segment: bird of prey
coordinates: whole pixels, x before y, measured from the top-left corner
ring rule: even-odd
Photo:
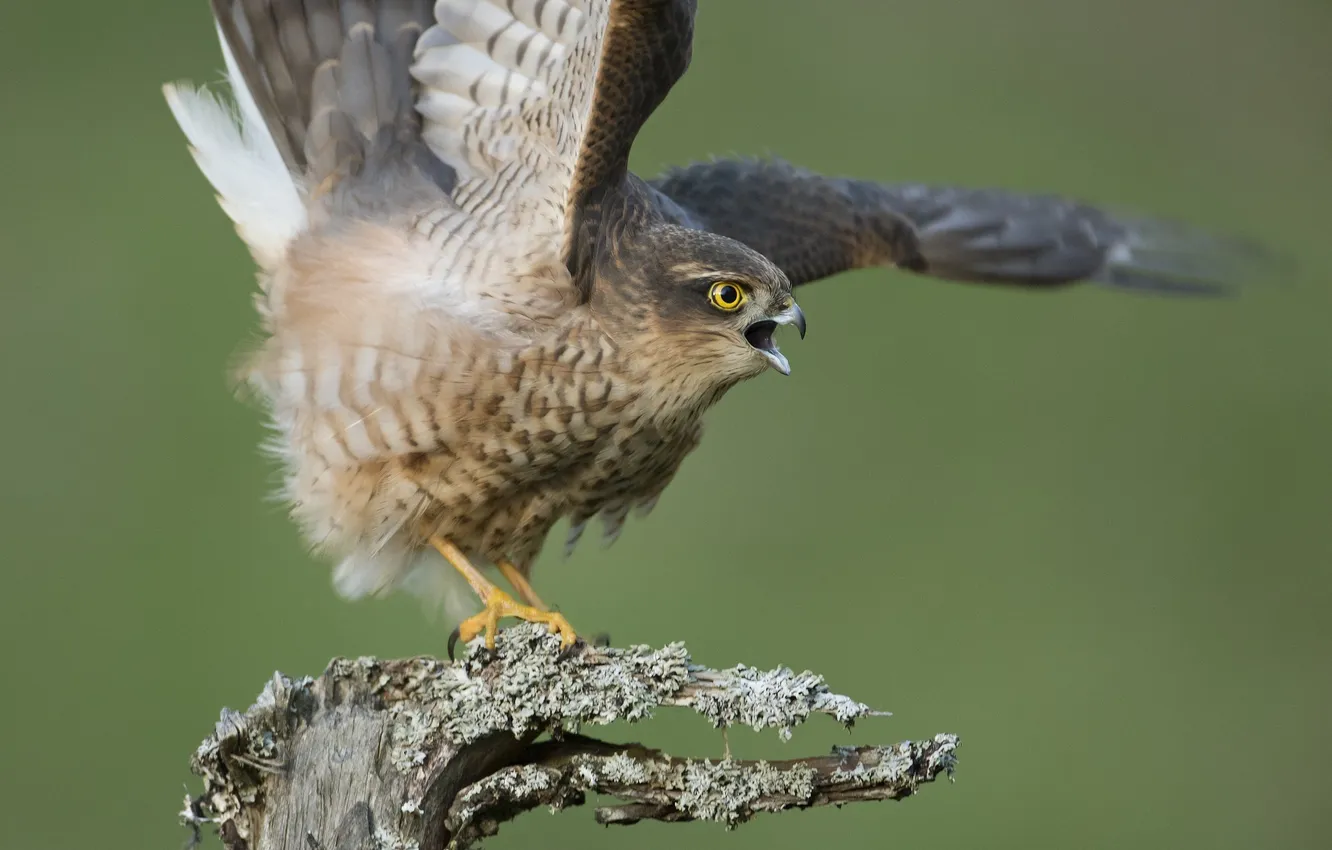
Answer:
[[[807,329],[792,289],[852,268],[891,266],[942,279],[1054,289],[1082,280],[1151,291],[1208,291],[1229,281],[1230,245],[1179,226],[1119,217],[1061,198],[825,177],[770,159],[698,163],[646,181],[627,169],[634,138],[689,65],[697,0],[211,0],[227,69],[231,100],[180,84],[164,90],[197,162],[257,263],[262,338],[246,356],[243,378],[270,410],[274,449],[285,470],[284,495],[312,547],[336,559],[335,586],[348,597],[428,585],[451,564],[480,596],[483,610],[462,621],[453,638],[494,640],[498,620],[507,616],[545,624],[568,645],[577,638],[566,618],[544,606],[527,579],[551,526],[567,517],[572,547],[588,520],[599,517],[613,540],[631,509],[647,513],[700,439],[702,415],[733,386],[768,370],[790,372],[773,334],[782,324]],[[491,566],[508,580],[521,602],[487,577]]]

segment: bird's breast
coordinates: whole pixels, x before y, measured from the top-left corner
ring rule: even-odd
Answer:
[[[446,399],[447,420],[435,449],[403,456],[397,463],[402,475],[413,482],[429,501],[424,512],[427,528],[489,558],[506,558],[520,565],[533,559],[551,528],[560,518],[570,515],[576,525],[602,514],[612,534],[632,508],[653,503],[698,438],[698,410],[662,405],[662,393],[652,392],[637,364],[603,336],[584,332],[565,334],[519,351],[481,358],[467,371],[468,377],[450,385],[465,388]]]
[[[331,418],[310,411],[278,417],[287,441],[288,495],[311,541],[332,552],[379,550],[392,540],[408,549],[422,546],[430,535],[446,536],[463,549],[491,560],[506,558],[521,567],[532,562],[554,523],[568,515],[576,528],[599,514],[612,538],[632,509],[650,507],[698,441],[703,404],[669,387],[656,386],[642,364],[604,336],[578,328],[522,348],[449,349],[448,356],[422,362],[420,372],[390,395],[378,375],[363,409],[353,406]],[[349,450],[331,455],[319,433],[337,433],[346,444],[346,422],[371,423],[388,433],[398,419],[410,424],[396,441],[375,442],[368,456]]]

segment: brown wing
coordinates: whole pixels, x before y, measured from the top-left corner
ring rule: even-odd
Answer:
[[[426,191],[415,206],[429,208],[416,227],[468,282],[463,289],[483,291],[488,301],[524,305],[529,296],[511,283],[534,277],[552,281],[540,309],[522,308],[544,315],[566,303],[556,290],[563,286],[573,300],[589,294],[591,250],[599,230],[603,193],[624,183],[629,151],[637,132],[689,64],[696,0],[211,0],[232,63],[289,170],[303,179],[305,198],[361,211],[390,202],[409,207],[402,190],[422,181],[451,194],[453,205],[439,203]],[[561,266],[571,274],[552,275]]]
[[[687,69],[691,56],[696,0],[614,0],[588,120],[568,200],[569,229],[565,255],[571,272],[585,294],[590,286],[591,253],[601,226],[601,202],[606,192],[620,186],[627,173],[630,150],[639,131]]]
[[[413,71],[422,87],[417,106],[425,118],[424,136],[431,149],[460,175],[454,201],[476,220],[526,244],[531,254],[548,245],[584,288],[589,243],[596,233],[601,194],[624,181],[630,148],[639,129],[688,66],[696,0],[510,0],[502,2],[439,0],[435,9],[437,24],[421,38]]]
[[[570,195],[570,206],[575,209],[601,188],[619,183],[627,171],[630,149],[638,133],[688,67],[691,55],[696,0],[612,0],[585,133],[580,149]]]
[[[1214,293],[1266,270],[1271,259],[1257,246],[1238,240],[1226,240],[1168,222],[1114,216],[1100,209],[1063,198],[988,190],[880,183],[820,176],[777,161],[729,160],[694,165],[668,173],[650,184],[665,197],[660,206],[693,225],[733,237],[772,259],[798,285],[847,270],[891,264],[942,279],[1044,288],[1093,280],[1121,288],[1186,293]]]

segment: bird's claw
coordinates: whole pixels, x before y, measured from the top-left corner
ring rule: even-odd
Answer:
[[[590,647],[601,648],[611,647],[611,639],[609,633],[601,632],[593,636],[590,642],[580,636],[576,636],[575,641],[571,644],[561,649],[558,660],[565,660]]]
[[[459,627],[455,627],[450,633],[447,643],[447,652],[450,662],[455,661],[455,649],[461,634]],[[498,651],[482,646],[477,652],[480,661],[484,665],[498,656]]]
[[[565,661],[580,653],[588,648],[588,643],[580,636],[576,636],[574,642],[566,646],[562,646],[561,650],[557,656],[557,661]]]
[[[458,638],[462,637],[462,633],[458,626],[454,626],[453,631],[449,633],[449,661],[458,661],[453,656],[454,647],[457,647],[458,643]]]
[[[460,623],[450,634],[447,647],[450,660],[454,660],[454,650],[459,641],[466,644],[479,635],[485,635],[485,648],[493,654],[495,650],[495,638],[498,631],[498,622],[501,618],[508,617],[546,625],[550,632],[560,636],[562,655],[567,652],[577,643],[582,643],[577,634],[564,616],[560,613],[544,611],[531,606],[519,604],[505,592],[496,588],[488,593],[485,600],[485,609]]]

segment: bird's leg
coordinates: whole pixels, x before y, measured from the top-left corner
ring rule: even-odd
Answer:
[[[576,641],[577,635],[563,615],[542,610],[537,599],[526,582],[515,586],[530,604],[520,604],[484,576],[453,543],[439,536],[432,536],[429,541],[452,566],[465,578],[480,598],[484,606],[483,611],[459,624],[450,640],[450,656],[455,639],[466,643],[484,632],[486,648],[494,650],[499,618],[510,617],[546,625],[551,633],[560,635],[562,648],[567,649]]]
[[[497,567],[527,604],[542,611],[550,611],[550,607],[545,604],[519,569],[507,560],[501,560],[497,562]],[[599,633],[593,637],[591,642],[593,646],[602,647],[608,647],[612,644],[608,633]]]
[[[510,562],[506,560],[498,560],[497,566],[501,573],[517,592],[522,599],[530,606],[543,611],[550,611],[549,607],[538,596],[525,576]]]

